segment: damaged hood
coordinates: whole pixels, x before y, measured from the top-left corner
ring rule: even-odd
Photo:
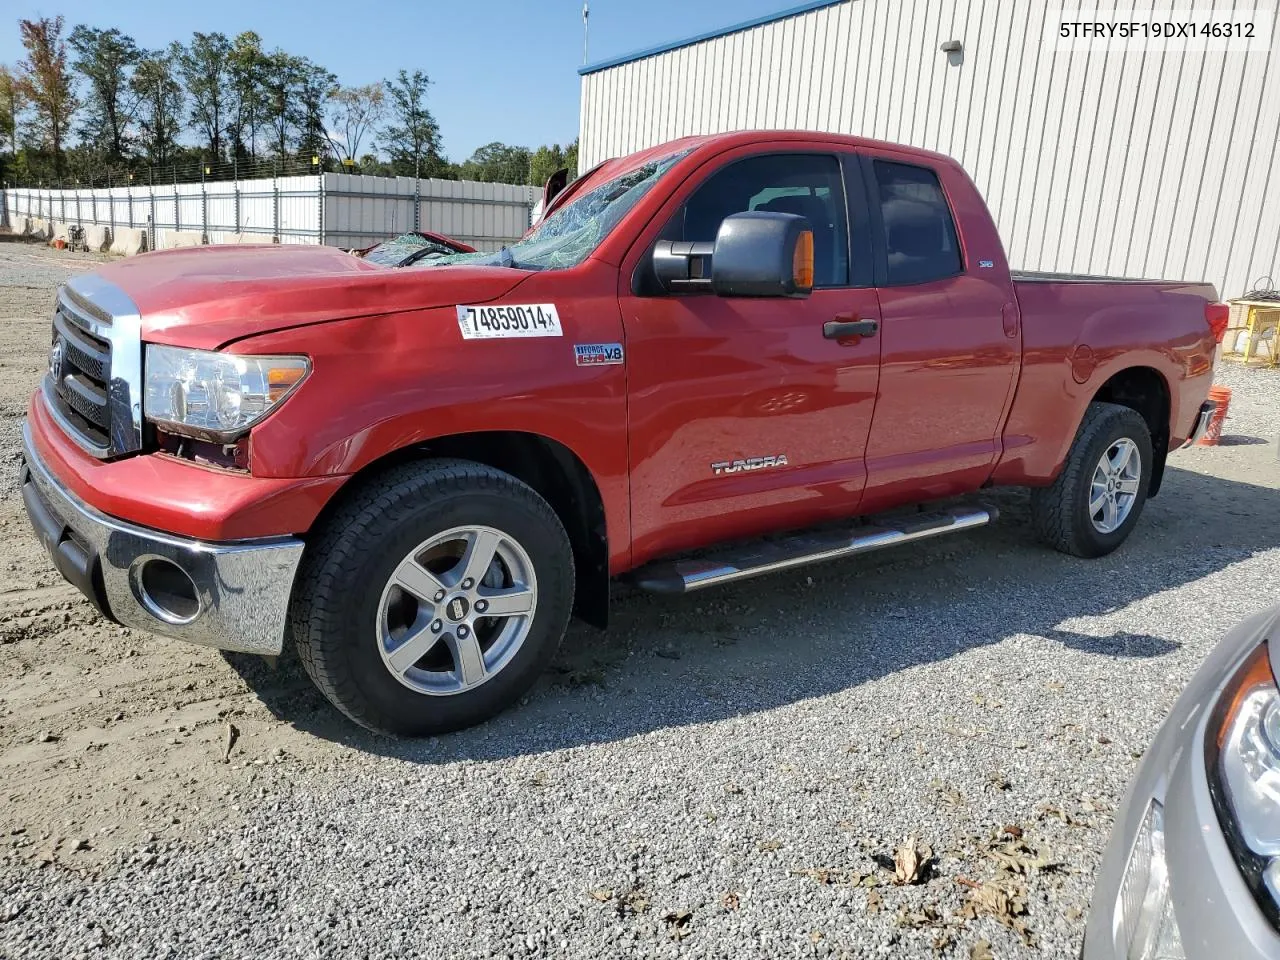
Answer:
[[[498,267],[461,265],[418,270],[395,270],[374,265],[332,247],[300,245],[224,245],[162,251],[104,265],[96,271],[101,278],[119,287],[138,307],[143,341],[213,350],[240,338],[282,329],[355,317],[486,302],[505,295],[530,275],[526,271]]]

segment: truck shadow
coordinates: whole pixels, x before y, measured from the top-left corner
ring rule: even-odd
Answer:
[[[605,634],[575,622],[555,664],[521,705],[474,729],[424,741],[398,741],[369,734],[345,719],[310,685],[295,657],[286,656],[273,671],[258,657],[228,655],[228,659],[273,714],[318,737],[386,756],[424,763],[493,759],[617,740],[675,726],[709,723],[845,690],[897,671],[947,658],[1013,637],[1041,637],[1089,655],[1116,659],[1160,657],[1178,649],[1178,637],[1157,633],[1104,633],[1089,620],[1182,587],[1280,544],[1280,490],[1170,467],[1160,497],[1150,502],[1129,542],[1112,556],[1089,562],[1061,555],[1038,543],[1027,522],[1029,495],[1024,491],[989,491],[985,498],[1000,506],[999,522],[975,532],[790,572],[707,593],[660,598],[619,587],[613,608],[614,626]]]

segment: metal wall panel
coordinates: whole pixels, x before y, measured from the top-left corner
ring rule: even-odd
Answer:
[[[1042,41],[1046,19],[1063,5],[1055,0],[846,0],[625,61],[583,70],[581,96],[580,167],[682,136],[742,129],[815,129],[873,137],[937,150],[958,158],[985,194],[1014,266],[1029,269],[1212,281],[1225,296],[1238,295],[1264,275],[1280,274],[1280,34],[1267,52],[1176,54],[1135,50],[1123,55],[1049,49]],[[1232,0],[1193,0],[1183,8],[1229,11],[1240,5]],[[1079,6],[1104,12],[1128,8],[1117,0],[1085,0]],[[955,39],[964,44],[961,56],[942,54],[940,44]]]

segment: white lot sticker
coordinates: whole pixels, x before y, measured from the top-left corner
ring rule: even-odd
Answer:
[[[529,305],[475,306],[457,306],[459,326],[464,339],[532,337],[560,337],[563,333],[555,304],[534,304]]]

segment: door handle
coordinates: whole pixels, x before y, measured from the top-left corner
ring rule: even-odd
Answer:
[[[856,337],[868,337],[875,336],[878,331],[878,322],[874,320],[854,320],[848,321],[832,320],[825,323],[823,329],[824,338],[838,340]]]

